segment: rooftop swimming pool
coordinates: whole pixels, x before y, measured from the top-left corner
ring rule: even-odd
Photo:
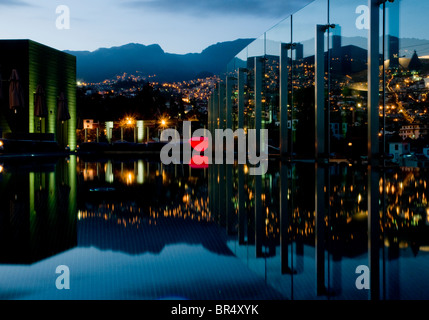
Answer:
[[[247,166],[239,165],[210,166],[204,169],[194,169],[187,165],[169,165],[143,158],[97,158],[74,155],[66,158],[3,158],[0,163],[0,299],[42,299],[152,300],[173,299],[200,300],[306,300],[429,299],[429,238],[428,171],[422,168],[400,167],[370,170],[366,167],[337,163],[322,167],[310,163],[270,161],[267,173],[263,176],[249,176]],[[380,214],[369,218],[368,205],[375,199]]]

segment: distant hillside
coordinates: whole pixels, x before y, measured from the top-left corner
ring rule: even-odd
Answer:
[[[98,82],[115,77],[116,75],[124,73],[134,73],[138,71],[146,75],[157,75],[157,80],[164,82],[183,81],[193,79],[199,76],[204,75],[219,74],[225,71],[226,66],[228,62],[254,39],[238,39],[238,40],[226,42],[221,42],[208,47],[200,53],[178,54],[166,53],[159,45],[155,44],[146,46],[141,44],[132,43],[117,47],[107,48],[101,48],[93,52],[85,51],[64,51],[77,57],[77,79],[88,82]]]
[[[200,53],[178,54],[166,53],[158,44],[146,45],[132,43],[117,47],[107,48],[101,48],[93,52],[85,51],[65,51],[77,57],[77,79],[89,82],[99,82],[125,72],[135,74],[137,70],[145,75],[157,75],[157,81],[164,82],[185,81],[199,77],[203,77],[215,74],[218,75],[225,71],[227,64],[244,48],[255,39],[238,39],[234,41],[216,43],[208,47]],[[411,57],[415,48],[420,56],[428,53],[428,40],[409,38],[404,38],[400,40],[401,45],[400,56]],[[361,37],[342,37],[342,46],[355,51],[359,48],[366,50],[368,39]],[[314,56],[314,38],[300,42],[304,49],[304,56]],[[267,47],[277,48],[279,43],[267,41]],[[246,61],[237,60],[236,64],[246,67]],[[362,49],[350,54],[362,54]]]

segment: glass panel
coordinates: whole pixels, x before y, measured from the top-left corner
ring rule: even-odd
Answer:
[[[368,9],[361,6],[361,1],[357,0],[346,1],[332,0],[330,7],[330,23],[335,24],[335,28],[330,29],[330,36],[329,67],[331,71],[329,76],[330,110],[330,150],[333,156],[351,159],[357,161],[367,154],[367,83],[368,31],[365,24],[367,18],[364,14]]]
[[[310,157],[314,156],[315,137],[314,128],[315,119],[314,116],[315,109],[314,100],[314,79],[315,71],[314,66],[315,56],[315,28],[317,24],[327,25],[327,1],[317,1],[310,4],[292,17],[292,40],[294,44],[293,50],[292,101],[292,112],[289,118],[291,121],[291,135],[292,139],[291,144],[292,152],[300,156]]]
[[[297,164],[291,166],[288,183],[290,190],[288,195],[289,205],[291,209],[287,228],[290,244],[289,253],[290,251],[289,274],[293,274],[293,280],[291,286],[291,299],[306,299],[317,294],[316,282],[325,283],[327,278],[326,271],[323,267],[326,256],[323,241],[318,242],[318,251],[315,245],[315,186],[316,182],[314,165],[306,165]],[[292,16],[292,61],[291,112],[288,117],[290,124],[290,150],[292,154],[300,157],[313,158],[315,150],[315,135],[314,131],[315,117],[315,88],[314,84],[315,76],[315,29],[317,24],[327,24],[327,1],[315,1]],[[317,181],[318,186],[323,190],[324,181]],[[312,290],[299,290],[311,284]],[[311,260],[304,264],[304,260],[311,255]],[[319,234],[325,228],[319,224]],[[323,252],[322,256],[316,256],[315,252]],[[322,268],[317,263],[318,261],[322,263]],[[319,216],[324,218],[320,212]]]
[[[248,73],[245,98],[245,114],[246,114],[244,122],[245,128],[251,129],[255,128],[255,112],[254,108],[255,104],[254,97],[254,92],[255,76],[254,72],[255,66],[255,57],[264,57],[265,53],[265,35],[262,35],[259,37],[247,47],[247,67]]]
[[[385,33],[384,38],[384,94],[382,98],[380,114],[384,115],[385,135],[385,150],[392,162],[403,167],[396,175],[384,177],[382,186],[383,190],[382,204],[384,213],[383,236],[386,253],[386,278],[390,284],[384,293],[385,299],[406,299],[408,291],[423,292],[429,278],[428,259],[417,261],[427,251],[426,240],[417,234],[427,234],[429,212],[427,205],[426,181],[423,177],[426,173],[429,139],[428,105],[427,98],[429,91],[429,38],[428,29],[424,22],[427,18],[429,3],[425,1],[400,0],[385,4],[384,18]],[[405,271],[413,266],[419,269],[418,276]],[[403,282],[393,281],[401,278]],[[410,257],[405,263],[405,257]]]
[[[384,54],[385,78],[385,94],[386,148],[386,152],[392,153],[389,146],[390,142],[405,141],[409,142],[410,150],[416,153],[422,154],[428,140],[428,124],[427,96],[429,85],[429,36],[426,28],[418,24],[424,19],[424,11],[429,9],[429,3],[422,1],[418,1],[418,5],[415,1],[403,0],[386,4],[385,17],[385,50]]]
[[[330,21],[335,27],[329,29],[329,35],[327,39],[329,50],[326,54],[327,67],[327,84],[328,100],[329,149],[330,157],[338,161],[346,161],[341,159],[349,159],[352,163],[361,160],[367,153],[367,94],[368,90],[367,81],[368,34],[366,13],[369,8],[361,6],[361,0],[351,0],[346,2],[339,0],[331,0],[330,5]],[[356,259],[367,256],[369,260],[367,229],[368,201],[367,187],[369,181],[366,172],[360,172],[344,166],[332,168],[329,175],[326,196],[330,201],[327,211],[327,217],[330,226],[326,235],[326,246],[334,251],[328,256],[328,263],[332,265],[332,270],[329,277],[328,288],[332,295],[340,295],[343,289],[341,275],[355,273],[356,266],[342,262],[349,257]],[[354,222],[360,219],[363,223],[358,228],[358,233],[350,228],[350,221]],[[359,292],[355,293],[363,299],[368,298],[367,293]],[[378,198],[378,188],[371,196]],[[333,272],[338,268],[342,272]],[[369,262],[363,262],[364,266]],[[374,272],[373,277],[378,276]]]
[[[235,60],[235,70],[237,70],[239,68],[246,68],[247,66],[248,48],[246,47],[236,55]]]
[[[279,149],[280,141],[279,142],[280,135],[279,129],[280,121],[280,97],[279,93],[280,83],[280,47],[282,43],[291,44],[291,16],[278,24],[266,32],[266,48],[265,65],[264,90],[263,104],[265,108],[263,118],[264,124],[262,126],[269,130],[269,145]],[[290,69],[290,61],[283,67]],[[290,50],[288,50],[288,58],[290,55]],[[290,81],[287,82],[290,86]]]
[[[247,48],[248,52],[248,58],[255,57],[264,56],[265,54],[265,36],[264,34],[260,36],[251,43],[249,44]]]

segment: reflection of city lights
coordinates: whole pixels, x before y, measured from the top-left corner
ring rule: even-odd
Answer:
[[[127,185],[129,185],[133,183],[134,181],[134,174],[132,172],[128,172],[126,175],[126,181]]]
[[[182,199],[184,203],[188,203],[189,201],[189,195],[187,194],[185,195],[184,195]]]
[[[138,227],[144,225],[156,225],[160,218],[190,219],[197,221],[211,221],[208,199],[196,198],[199,189],[194,185],[198,178],[181,179],[174,181],[170,174],[161,167],[161,169],[150,168],[146,182],[152,183],[155,175],[162,176],[163,185],[176,183],[183,192],[182,197],[167,205],[162,204],[158,207],[152,206],[148,220],[143,219],[138,213],[140,209],[138,205],[125,202],[117,203],[116,215],[113,204],[105,204],[94,212],[78,211],[78,220],[96,216],[117,223],[125,228]],[[387,175],[386,179],[379,178],[379,190],[381,195],[385,189],[386,209],[385,213],[386,221],[380,223],[381,231],[394,229],[398,230],[416,227],[423,222],[429,227],[429,208],[426,193],[423,189],[426,185],[425,176],[414,175],[412,169],[407,169],[406,178],[404,173]],[[330,201],[331,206],[338,202],[342,208],[352,207],[344,211],[340,210],[333,212],[332,219],[346,219],[347,223],[352,223],[356,218],[361,219],[367,218],[366,206],[363,197],[367,195],[366,188],[357,181],[350,185],[349,182],[334,184],[325,190],[334,190],[333,197]],[[253,185],[249,184],[244,187],[246,202],[253,206],[258,196],[262,201],[265,236],[275,239],[280,236],[279,219],[277,208],[272,203],[273,199],[270,192],[256,194],[252,192]],[[115,174],[116,177],[120,177],[121,183],[129,185],[139,182],[138,170],[122,166],[121,172],[110,163],[100,164],[97,168],[89,163],[85,163],[85,170],[82,163],[78,168],[78,174],[86,175],[89,180],[91,172],[94,176],[100,169],[106,173],[106,182],[109,182],[108,176]],[[292,213],[292,217],[295,222],[303,221],[301,225],[287,231],[305,237],[313,235],[315,231],[314,211],[310,211],[298,204]],[[289,187],[285,195],[289,200],[294,197],[295,193]],[[212,176],[213,182],[228,183],[217,175]],[[124,210],[133,214],[126,218],[121,215]],[[341,241],[342,236],[335,234],[331,235],[336,239]],[[248,167],[237,168],[247,173]],[[239,201],[234,196],[234,206]],[[347,237],[353,239],[353,234],[347,234]],[[98,178],[103,178],[102,173]],[[326,219],[327,227],[329,224]],[[361,202],[364,206],[360,206]]]
[[[94,180],[94,175],[95,177],[94,170],[92,168],[90,169],[84,169],[83,171],[84,181],[90,181]]]

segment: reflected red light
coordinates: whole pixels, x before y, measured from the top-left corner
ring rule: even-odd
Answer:
[[[196,155],[192,157],[190,162],[189,164],[191,168],[196,169],[203,169],[208,168],[209,164],[208,163],[208,158],[209,157]],[[201,163],[202,164],[197,164],[197,162]],[[197,160],[197,159],[201,159],[202,160]]]
[[[208,168],[209,163],[208,156],[194,155],[191,159],[190,163],[188,164],[192,167],[190,168],[199,169],[203,169]],[[188,141],[193,149],[194,149],[199,152],[203,152],[204,150],[208,148],[208,138],[204,137],[194,137],[188,140]]]

